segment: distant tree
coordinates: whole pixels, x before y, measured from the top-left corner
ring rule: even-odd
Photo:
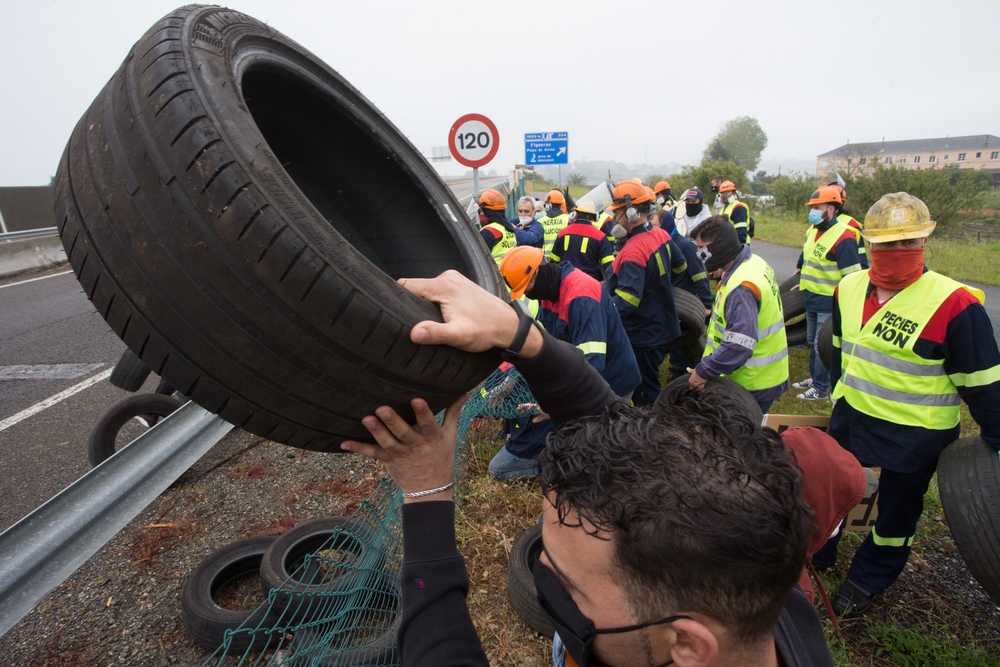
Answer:
[[[816,177],[802,173],[794,173],[790,175],[784,175],[774,180],[770,187],[775,199],[775,204],[788,212],[798,215],[804,215],[807,202],[816,188]]]
[[[587,183],[587,177],[581,174],[577,173],[571,173],[566,180],[567,185],[572,186],[585,186]]]
[[[759,170],[752,177],[750,185],[752,193],[756,196],[771,194],[770,185],[776,180],[777,176],[769,176],[765,170]]]
[[[749,171],[756,169],[761,155],[768,143],[767,135],[761,128],[757,120],[751,117],[741,116],[727,122],[719,132],[709,143],[704,154],[705,159],[712,161],[719,160],[731,161]]]
[[[674,193],[682,193],[686,188],[697,187],[702,190],[706,203],[711,204],[715,197],[710,190],[710,181],[713,176],[720,174],[734,183],[741,192],[749,192],[746,170],[733,162],[720,160],[710,161],[705,158],[699,166],[685,166],[679,175],[670,179]]]

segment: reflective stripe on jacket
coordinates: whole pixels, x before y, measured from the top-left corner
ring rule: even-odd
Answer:
[[[782,385],[788,378],[788,350],[779,287],[772,269],[762,258],[752,255],[740,264],[724,284],[720,284],[708,329],[704,357],[708,357],[724,342],[732,342],[754,350],[745,365],[728,376],[748,390],[762,390]],[[760,299],[756,342],[750,337],[726,330],[725,307],[727,297],[735,288],[748,283],[755,286]]]
[[[916,354],[913,347],[927,323],[949,296],[964,285],[937,273],[928,270],[917,281],[894,295],[862,326],[862,320],[869,283],[868,270],[844,277],[839,289],[841,337],[833,343],[841,348],[841,376],[833,394],[833,399],[846,398],[850,406],[865,414],[902,425],[938,430],[952,429],[959,423],[961,400],[954,383],[945,370],[942,359],[927,359]]]
[[[721,215],[723,215],[729,219],[738,231],[742,229],[746,244],[750,245],[749,228],[749,209],[746,204],[737,200],[731,200],[722,211]],[[732,222],[732,214],[738,205],[746,209],[747,216],[747,220],[742,222]]]

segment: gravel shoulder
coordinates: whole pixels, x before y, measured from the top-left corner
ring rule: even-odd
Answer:
[[[205,556],[223,545],[253,535],[277,535],[304,521],[331,515],[349,515],[374,491],[383,473],[377,464],[354,455],[323,454],[287,447],[235,429],[9,632],[0,639],[0,663],[29,667],[139,665],[148,666],[201,665],[210,653],[193,642],[181,622],[181,592],[187,578]]]

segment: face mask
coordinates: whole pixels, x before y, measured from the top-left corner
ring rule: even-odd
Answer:
[[[531,222],[534,218],[530,216],[519,216],[518,219],[520,224],[522,225],[526,225]]]
[[[617,239],[621,239],[626,237],[628,235],[628,231],[624,227],[617,223],[616,223],[612,229],[612,236]]]
[[[662,206],[666,201],[665,197],[659,195],[656,199],[656,203]]]
[[[535,220],[539,220],[545,216],[545,215],[544,211],[536,211],[534,218]]]
[[[877,250],[877,243],[870,254],[871,268],[869,276],[873,284],[884,289],[893,290],[901,290],[917,281],[923,274],[924,265],[923,256],[924,247],[912,248],[903,248],[887,250]]]
[[[606,663],[602,662],[594,656],[592,644],[598,634],[619,634],[691,618],[684,615],[671,616],[654,622],[622,627],[603,629],[596,629],[592,621],[583,614],[550,569],[538,563],[533,571],[538,602],[555,629],[558,645],[554,636],[553,660],[556,667],[565,667],[567,654],[578,667],[607,667]],[[672,664],[672,659],[660,667]]]
[[[808,219],[809,223],[813,225],[817,225],[823,222],[823,212],[815,209],[811,209],[808,215]]]
[[[702,203],[694,203],[686,202],[685,207],[686,217],[690,217],[692,218],[696,217],[701,214],[702,208]]]
[[[719,191],[719,186],[715,185],[711,185],[710,190],[714,193],[718,193]]]

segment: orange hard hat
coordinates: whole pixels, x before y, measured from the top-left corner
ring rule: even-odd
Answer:
[[[478,200],[481,207],[486,209],[498,211],[505,211],[507,207],[507,199],[497,190],[491,188],[485,190],[480,196]]]
[[[560,206],[565,205],[565,199],[563,193],[557,189],[553,189],[546,195],[545,202],[560,205]]]
[[[839,186],[820,186],[812,195],[810,199],[807,203],[809,206],[828,203],[842,204],[843,202]]]
[[[617,210],[628,205],[632,205],[651,201],[652,197],[650,193],[650,189],[632,180],[628,180],[617,183],[615,187],[613,193],[612,203],[604,208],[612,211]]]
[[[500,272],[511,289],[511,299],[519,299],[527,289],[532,277],[544,259],[544,253],[542,249],[531,246],[520,246],[512,249],[506,253],[499,266]]]
[[[666,180],[662,180],[657,182],[654,188],[654,192],[659,192],[671,189],[671,185]]]
[[[719,190],[720,193],[730,191],[736,191],[737,189],[735,185],[732,181],[726,180],[720,185]]]

